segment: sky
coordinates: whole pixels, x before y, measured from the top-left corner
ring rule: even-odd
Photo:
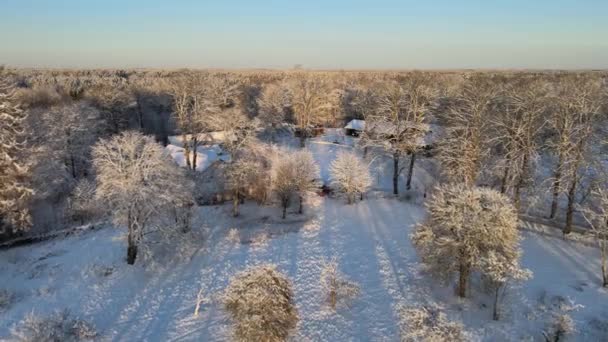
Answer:
[[[608,0],[359,0],[197,0],[0,0],[0,64],[16,67],[143,68],[290,68],[298,64],[310,69],[460,69],[464,68],[593,69],[608,69]]]

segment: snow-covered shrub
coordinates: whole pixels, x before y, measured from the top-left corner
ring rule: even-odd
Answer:
[[[561,301],[551,313],[550,320],[547,325],[547,327],[543,332],[546,342],[556,342],[564,340],[568,336],[576,332],[576,326],[574,321],[570,315],[570,313],[577,310],[583,306],[575,304],[571,301]]]
[[[362,194],[371,186],[372,181],[368,165],[353,152],[345,152],[341,151],[332,163],[330,167],[332,183],[336,190],[345,195],[349,204],[355,202],[357,195]]]
[[[359,295],[360,291],[359,286],[355,283],[347,279],[340,271],[336,260],[332,260],[324,265],[323,269],[322,269],[320,281],[327,300],[332,309],[336,309],[336,306],[341,303],[348,304],[350,300]]]
[[[294,304],[294,296],[290,280],[283,274],[276,270],[276,265],[260,265],[248,269],[234,276],[223,295],[223,301],[225,308],[230,315],[234,323],[233,330],[235,341],[285,341],[296,326],[299,319],[297,310]]]
[[[406,342],[441,342],[448,341],[452,342],[467,341],[467,336],[461,323],[449,321],[444,313],[437,308],[423,306],[425,307],[405,307],[400,310],[401,321],[402,323],[400,329],[401,341]]]
[[[9,308],[12,304],[15,298],[14,293],[11,292],[5,289],[0,289],[0,312]]]
[[[458,292],[459,297],[465,297],[471,272],[477,272],[494,277],[497,283],[502,283],[511,278],[510,272],[518,268],[518,261],[521,254],[519,244],[518,217],[514,207],[506,196],[492,189],[486,188],[470,188],[461,184],[439,186],[427,204],[429,214],[426,220],[417,226],[411,237],[418,252],[427,268],[444,280],[450,280],[455,273],[459,275]]]
[[[63,342],[92,341],[97,337],[97,333],[93,325],[85,321],[75,318],[66,309],[46,317],[41,317],[34,314],[30,313],[11,330],[12,336],[15,341],[24,342],[55,342],[59,341]]]

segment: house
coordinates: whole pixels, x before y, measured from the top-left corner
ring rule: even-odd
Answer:
[[[363,120],[353,119],[344,127],[346,136],[347,135],[358,137],[365,129],[365,121]]]

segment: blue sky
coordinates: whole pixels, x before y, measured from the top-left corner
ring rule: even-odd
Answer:
[[[0,64],[37,67],[154,67],[287,68],[297,64],[319,69],[376,69],[399,68],[407,69],[482,68],[608,68],[608,0],[429,0],[425,1],[395,0],[362,1],[358,0],[311,0],[305,1],[231,0],[0,0]]]

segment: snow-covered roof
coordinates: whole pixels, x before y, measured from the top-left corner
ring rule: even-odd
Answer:
[[[364,131],[365,129],[365,121],[363,120],[353,119],[344,127],[346,129],[350,129],[360,131]]]

